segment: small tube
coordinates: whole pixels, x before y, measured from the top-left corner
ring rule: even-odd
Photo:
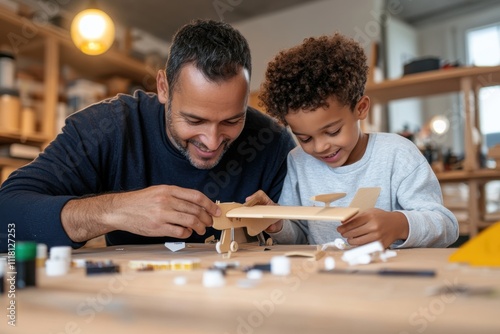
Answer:
[[[15,256],[16,278],[15,283],[17,288],[21,289],[27,287],[36,286],[36,256],[37,244],[34,242],[17,242],[15,245]]]

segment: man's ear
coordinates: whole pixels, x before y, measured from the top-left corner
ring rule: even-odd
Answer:
[[[355,108],[354,112],[358,120],[364,120],[368,115],[368,113],[370,109],[370,100],[368,96],[364,95],[363,95],[356,105]]]
[[[163,70],[159,70],[157,74],[156,80],[158,97],[159,101],[163,104],[166,104],[168,100],[168,84],[166,78],[165,71]]]

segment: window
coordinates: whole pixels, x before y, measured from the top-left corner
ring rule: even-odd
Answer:
[[[466,32],[466,37],[468,61],[468,65],[485,66],[495,66],[500,65],[500,23],[497,24],[473,29]],[[498,85],[489,87],[481,88],[479,92],[480,124],[479,124],[483,138],[483,148],[486,153],[487,149],[495,144],[500,144],[500,81]],[[486,209],[488,213],[500,210],[500,182],[496,181],[486,183]],[[487,77],[483,78],[487,82],[492,79]]]
[[[500,23],[497,24],[473,29],[466,32],[468,63],[469,65],[484,66],[495,66],[500,65]],[[489,138],[497,138],[496,134],[500,135],[500,81],[497,86],[493,86],[482,88],[479,93],[480,122],[479,126],[483,137],[483,141],[485,145],[491,146],[495,142],[487,142]],[[484,81],[493,80],[485,76]]]
[[[500,64],[500,24],[496,25],[474,29],[467,32],[468,58],[468,62],[470,65],[483,66],[495,66]]]

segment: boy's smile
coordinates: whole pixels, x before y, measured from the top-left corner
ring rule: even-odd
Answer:
[[[333,163],[338,160],[340,156],[339,151],[340,153],[340,149],[334,153],[330,155],[320,158],[326,163]]]
[[[304,151],[319,160],[324,162],[332,167],[338,167],[351,164],[361,159],[365,151],[367,143],[368,136],[360,131],[359,121],[366,118],[370,105],[369,97],[363,96],[356,105],[353,112],[348,106],[341,105],[332,97],[328,98],[329,107],[325,108],[319,108],[313,111],[307,110],[301,110],[289,112],[285,118],[292,131],[296,136],[300,144]]]

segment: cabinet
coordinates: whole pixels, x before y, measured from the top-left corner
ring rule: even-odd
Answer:
[[[48,144],[55,136],[58,131],[55,127],[56,117],[56,109],[59,98],[60,79],[62,66],[67,65],[84,78],[94,80],[106,79],[115,76],[125,77],[149,90],[155,90],[156,86],[155,81],[156,75],[155,71],[136,59],[131,58],[113,49],[99,56],[89,56],[82,53],[73,45],[68,31],[44,22],[36,22],[20,16],[6,9],[0,8],[0,45],[6,46],[13,51],[18,59],[43,62],[43,93],[41,97],[43,104],[43,111],[39,121],[40,127],[36,134],[25,136],[15,132],[0,132],[0,144],[12,143],[17,142],[35,145],[42,147]],[[26,161],[0,157],[0,168],[6,166],[10,168],[22,166]]]
[[[419,97],[445,93],[460,92],[463,104],[465,121],[464,131],[465,153],[463,170],[437,173],[437,177],[441,183],[454,182],[463,182],[469,185],[468,212],[468,230],[471,237],[476,235],[479,228],[489,224],[484,221],[485,212],[484,207],[484,183],[493,180],[500,180],[500,170],[483,169],[479,168],[478,150],[473,141],[473,132],[478,121],[478,92],[480,88],[489,86],[500,85],[500,66],[493,67],[473,67],[453,68],[409,75],[400,79],[390,80],[379,83],[367,83],[366,92],[374,104],[382,104],[394,100],[412,97]]]

